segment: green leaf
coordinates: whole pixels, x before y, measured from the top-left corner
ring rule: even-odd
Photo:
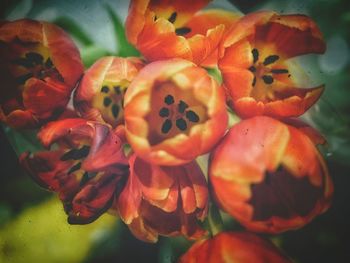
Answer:
[[[141,54],[127,41],[126,37],[124,27],[120,19],[111,7],[107,4],[105,6],[107,12],[109,16],[112,21],[117,40],[119,50],[117,51],[118,56],[126,57],[129,56],[138,56]]]
[[[39,140],[37,138],[37,130],[30,130],[18,131],[4,125],[3,124],[3,129],[7,137],[7,138],[18,156],[22,153],[27,151],[34,152],[41,150],[43,148],[40,144]]]
[[[86,46],[90,46],[94,44],[93,40],[90,37],[81,27],[81,26],[77,24],[74,20],[68,17],[64,16],[60,16],[52,22],[61,27],[65,30],[75,38],[83,45]]]
[[[220,70],[216,67],[214,68],[204,68],[207,70],[208,74],[209,74],[221,85],[223,80],[222,77]]]

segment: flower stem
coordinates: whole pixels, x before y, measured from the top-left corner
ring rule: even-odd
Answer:
[[[223,231],[223,222],[219,211],[215,204],[211,203],[209,207],[208,220],[209,225],[209,229],[211,233],[212,236],[214,236],[219,233]]]

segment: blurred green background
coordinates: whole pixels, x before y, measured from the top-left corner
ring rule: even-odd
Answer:
[[[310,81],[310,86],[326,83],[326,90],[320,101],[303,118],[320,130],[328,138],[328,145],[322,149],[335,185],[334,201],[329,211],[317,218],[304,228],[270,238],[277,244],[294,260],[301,263],[318,262],[350,263],[350,205],[346,202],[350,200],[350,63],[350,2],[346,0],[250,0],[233,0],[231,1],[214,1],[210,6],[239,11],[246,13],[257,10],[268,9],[286,14],[299,13],[310,15],[318,24],[327,42],[327,52],[321,56],[305,56],[299,59],[307,69],[305,73]],[[18,133],[2,125],[0,136],[0,261],[16,263],[27,262],[149,262],[174,262],[180,254],[191,244],[182,238],[161,238],[157,244],[149,244],[141,242],[134,238],[126,227],[114,216],[106,214],[90,225],[80,226],[68,225],[62,206],[55,195],[40,188],[20,169],[16,155],[25,150],[36,150],[37,146],[34,132]],[[86,68],[101,56],[112,54],[121,56],[138,55],[137,51],[126,42],[122,25],[127,14],[128,2],[120,0],[90,1],[21,0],[1,0],[0,19],[14,20],[25,17],[54,22],[69,32],[79,47]],[[228,229],[240,229],[239,225],[230,219],[226,221]]]

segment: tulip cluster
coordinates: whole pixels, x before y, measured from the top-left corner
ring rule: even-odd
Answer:
[[[302,227],[330,206],[333,187],[325,162],[316,145],[325,143],[323,136],[316,130],[297,118],[317,102],[323,91],[323,85],[309,88],[299,85],[295,66],[288,59],[305,54],[325,52],[325,44],[319,29],[313,20],[303,15],[282,15],[269,11],[261,11],[245,15],[217,9],[202,10],[210,1],[171,1],[131,0],[125,27],[127,39],[141,52],[142,57],[102,57],[84,71],[78,50],[68,35],[56,25],[26,19],[2,23],[0,27],[1,83],[0,119],[9,126],[20,129],[40,128],[38,139],[47,150],[35,153],[24,152],[20,157],[21,164],[38,184],[51,191],[57,192],[72,225],[91,223],[106,211],[116,212],[138,239],[148,242],[156,242],[159,236],[175,236],[182,235],[191,240],[198,240],[188,252],[180,258],[180,262],[289,262],[291,261],[270,242],[250,232],[224,232],[217,234],[205,228],[209,206],[217,206],[236,220],[248,231],[275,234]],[[208,73],[208,68],[216,69],[222,76],[222,84]],[[231,114],[239,115],[240,121],[230,127],[228,121]],[[69,98],[73,100],[74,112],[67,115]],[[198,165],[198,157],[206,154],[206,165]]]

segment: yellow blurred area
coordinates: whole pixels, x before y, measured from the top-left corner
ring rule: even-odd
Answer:
[[[16,218],[0,229],[0,263],[45,262],[45,263],[64,262],[72,263],[77,262],[82,262],[94,244],[103,238],[115,225],[117,221],[116,217],[106,214],[102,216],[93,223],[86,225],[69,225],[66,220],[66,216],[63,210],[62,203],[55,197],[36,206],[28,208],[21,213]]]

